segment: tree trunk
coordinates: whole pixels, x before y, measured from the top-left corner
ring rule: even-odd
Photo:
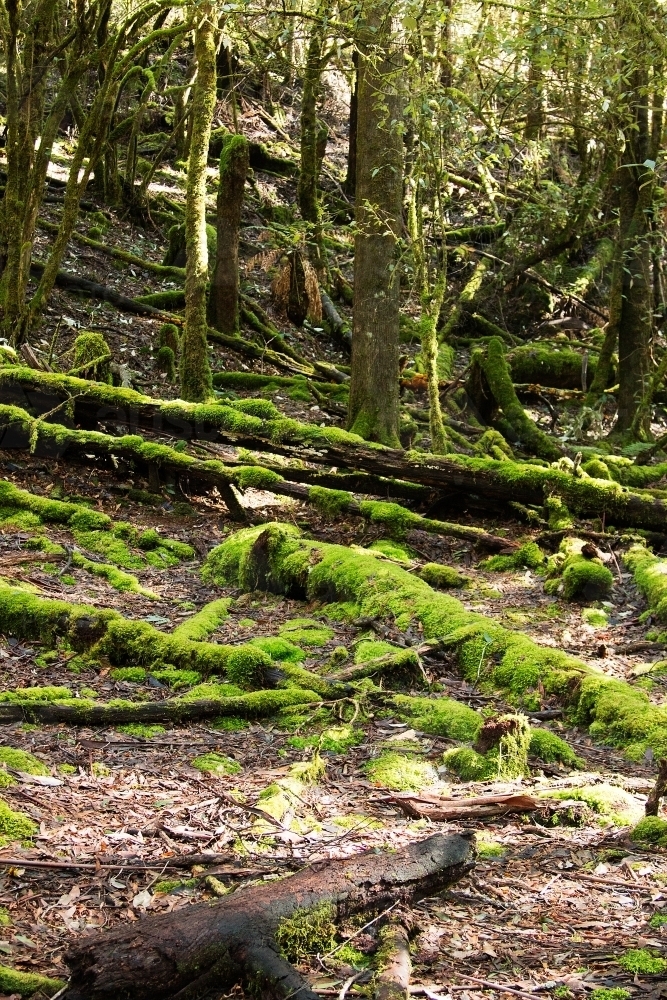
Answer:
[[[354,197],[356,188],[357,160],[358,78],[359,55],[356,49],[352,56],[353,78],[351,86],[349,114],[347,170],[344,185],[344,191],[350,197]]]
[[[223,333],[236,333],[239,326],[239,273],[238,258],[239,232],[245,184],[249,165],[248,143],[243,136],[234,134],[225,137],[220,158],[220,182],[217,203],[217,243],[215,267],[210,290],[210,310],[212,325]]]
[[[402,181],[403,165],[401,72],[402,66],[392,29],[389,5],[379,0],[365,0],[360,29],[359,92],[358,96],[355,273],[351,388],[348,420],[350,429],[367,439],[399,447],[399,325],[400,281],[396,246],[402,222]]]
[[[301,217],[310,227],[308,243],[311,260],[316,269],[321,270],[322,260],[321,212],[318,193],[318,182],[323,156],[319,156],[322,126],[317,114],[318,103],[320,98],[323,50],[323,27],[319,20],[315,20],[309,43],[304,75],[300,125],[301,129],[300,160],[300,172],[297,193]],[[325,147],[327,132],[325,127]]]
[[[181,348],[181,394],[183,399],[191,401],[205,400],[211,391],[211,375],[208,357],[207,332],[206,286],[208,278],[208,252],[206,230],[206,174],[211,125],[216,99],[216,27],[217,19],[214,5],[207,0],[197,11],[198,26],[195,37],[195,56],[197,64],[197,76],[194,86],[191,120],[192,126],[188,164],[185,214],[186,242],[185,322]]]
[[[435,894],[462,876],[471,863],[471,841],[462,835],[435,835],[392,854],[369,851],[350,858],[325,862],[307,868],[293,876],[271,884],[250,887],[214,903],[204,902],[170,914],[145,917],[130,926],[91,935],[78,941],[66,957],[72,971],[68,1000],[161,1000],[169,997],[196,996],[214,985],[218,992],[239,980],[254,987],[257,995],[285,999],[296,994],[303,1000],[319,1000],[297,971],[282,956],[275,938],[282,922],[299,912],[329,903],[333,920],[374,908],[377,912],[398,901],[409,904]]]

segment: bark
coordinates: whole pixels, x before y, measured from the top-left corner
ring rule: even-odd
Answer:
[[[387,801],[403,810],[408,816],[418,819],[425,818],[432,821],[449,822],[453,820],[495,817],[516,813],[532,812],[540,808],[540,801],[528,794],[495,794],[462,798],[443,798],[436,796],[408,792],[387,797]]]
[[[393,446],[399,446],[399,318],[400,284],[397,254],[397,244],[402,222],[403,145],[400,124],[402,120],[401,63],[391,31],[391,10],[380,0],[366,0],[361,13],[357,139],[357,160],[354,312],[353,317],[352,374],[348,421],[350,429],[367,439]]]
[[[208,253],[206,229],[206,173],[212,120],[216,99],[216,18],[215,5],[207,0],[197,10],[198,24],[195,35],[195,56],[197,64],[197,77],[194,85],[192,108],[190,117],[192,125],[188,165],[185,214],[186,246],[185,318],[180,369],[182,398],[191,401],[203,401],[211,392],[211,375],[208,357],[206,306],[206,288],[208,277]]]
[[[352,57],[353,75],[351,86],[349,113],[348,140],[347,170],[344,185],[344,190],[348,197],[354,197],[356,188],[357,164],[357,131],[358,109],[358,77],[359,55],[355,49]]]
[[[245,184],[249,166],[248,143],[242,135],[230,135],[224,142],[220,160],[219,187],[217,205],[217,238],[216,261],[210,289],[210,308],[212,325],[221,332],[231,334],[239,330],[239,264],[238,259],[239,233]]]
[[[659,769],[655,784],[648,796],[645,805],[645,816],[657,816],[659,811],[660,803],[661,799],[667,795],[667,759],[661,759],[659,762]]]
[[[375,994],[375,1000],[408,1000],[410,979],[412,971],[412,966],[410,954],[410,943],[408,931],[397,915],[380,931],[382,962],[382,967],[377,979]]]
[[[368,852],[349,858],[325,862],[269,886],[254,886],[214,903],[201,903],[171,914],[144,917],[130,927],[94,934],[78,941],[66,957],[72,972],[68,994],[71,1000],[116,1000],[152,1000],[203,993],[209,984],[219,991],[239,980],[265,997],[286,998],[296,993],[304,1000],[316,1000],[316,996],[294,968],[280,956],[275,936],[281,921],[298,911],[330,902],[337,918],[372,909],[379,911],[398,901],[408,904],[436,893],[459,878],[470,867],[471,842],[461,835],[436,835],[392,854]]]
[[[321,210],[318,193],[318,183],[321,164],[318,148],[323,123],[319,120],[317,112],[321,93],[321,78],[323,63],[324,28],[318,17],[314,23],[308,47],[304,76],[300,123],[301,132],[300,153],[300,172],[297,190],[297,195],[301,217],[312,228],[308,242],[311,260],[316,269],[322,270],[322,249]]]

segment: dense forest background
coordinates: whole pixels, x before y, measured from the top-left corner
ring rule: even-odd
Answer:
[[[667,968],[667,339],[665,124],[667,9],[660,0],[526,0],[179,2],[0,0],[0,953],[0,998],[351,1000],[493,1000],[507,996],[561,1000],[661,1000]]]

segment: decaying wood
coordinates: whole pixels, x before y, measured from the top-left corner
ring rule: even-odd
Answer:
[[[645,805],[645,816],[657,816],[659,811],[660,801],[663,797],[667,795],[667,758],[664,758],[659,761],[659,768],[657,777],[654,785],[647,798]]]
[[[470,866],[472,854],[471,840],[461,835],[436,835],[392,854],[369,851],[349,858],[325,862],[270,885],[253,886],[213,903],[202,903],[168,914],[144,917],[130,926],[79,938],[66,957],[72,972],[68,1000],[157,1000],[197,996],[213,986],[219,991],[236,982],[242,981],[262,997],[286,998],[298,994],[300,1000],[316,1000],[316,994],[279,952],[275,934],[281,922],[300,910],[331,902],[338,918],[370,909],[380,910],[397,901],[408,904],[435,893],[458,879]]]
[[[496,794],[464,798],[445,798],[423,794],[406,792],[386,797],[385,801],[396,805],[412,818],[425,818],[435,821],[447,821],[457,819],[470,819],[500,816],[512,813],[531,812],[536,810],[545,803],[527,794]]]
[[[394,914],[388,924],[381,929],[381,947],[384,959],[383,966],[378,976],[375,994],[375,1000],[407,1000],[412,970],[408,929],[399,915]]]

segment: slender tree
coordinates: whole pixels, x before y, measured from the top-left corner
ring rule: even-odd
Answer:
[[[351,430],[368,439],[394,446],[399,446],[399,320],[400,282],[397,246],[401,227],[402,207],[403,165],[401,59],[391,15],[392,5],[384,0],[366,0],[362,7],[359,30],[359,90],[358,94],[355,271],[351,383],[348,422]]]
[[[192,125],[187,180],[185,220],[186,248],[185,321],[181,347],[181,395],[185,400],[198,401],[205,399],[211,392],[211,375],[208,357],[206,284],[208,279],[208,252],[206,230],[206,174],[211,127],[216,100],[216,49],[217,15],[214,4],[206,0],[196,9],[195,54],[197,73],[193,91],[191,118]]]
[[[249,166],[249,152],[247,139],[237,134],[230,134],[224,140],[220,158],[219,187],[217,203],[217,238],[215,267],[211,282],[209,308],[212,323],[220,332],[233,333],[238,329],[239,317],[239,272],[238,257],[239,231],[245,184]]]

